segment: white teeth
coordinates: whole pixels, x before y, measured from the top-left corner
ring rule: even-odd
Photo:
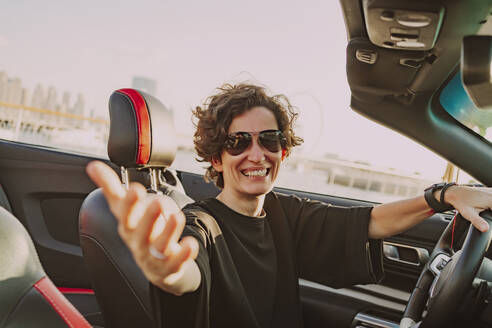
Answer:
[[[243,173],[247,176],[266,176],[267,172],[267,169],[261,169],[263,170],[258,170],[250,171]]]

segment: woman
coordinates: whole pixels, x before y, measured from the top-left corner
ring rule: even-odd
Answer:
[[[138,264],[155,288],[152,292],[159,311],[157,319],[170,326],[189,327],[298,327],[302,325],[297,281],[299,277],[337,287],[378,281],[382,275],[381,239],[408,229],[433,214],[433,209],[442,210],[452,205],[483,232],[489,226],[477,213],[492,206],[492,198],[488,190],[454,185],[433,186],[423,196],[373,207],[342,208],[271,192],[283,159],[302,141],[292,130],[295,115],[285,96],[268,96],[263,88],[252,85],[224,85],[216,95],[211,96],[203,108],[197,107],[194,114],[198,120],[194,141],[197,153],[203,161],[210,163],[206,175],[222,190],[217,197],[186,206],[181,213],[171,200],[146,194],[144,187],[133,183],[126,192],[113,171],[100,162],[90,163],[86,170],[96,184],[102,187],[111,209],[119,221],[119,233],[132,252]],[[151,233],[154,222],[161,214],[167,218],[164,230],[155,237]]]

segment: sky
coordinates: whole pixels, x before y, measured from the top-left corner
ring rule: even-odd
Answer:
[[[143,76],[156,80],[158,84],[156,96],[167,106],[173,108],[177,127],[180,132],[192,133],[191,109],[200,104],[223,83],[252,82],[266,86],[271,93],[282,93],[288,96],[300,113],[298,132],[305,140],[304,153],[314,156],[333,152],[344,158],[360,160],[376,165],[401,169],[408,172],[420,172],[426,176],[438,178],[444,173],[445,161],[412,141],[357,114],[349,108],[350,94],[345,74],[345,48],[348,41],[338,1],[313,0],[297,1],[288,0],[250,1],[217,0],[197,1],[186,0],[176,1],[59,1],[16,0],[2,2],[2,18],[0,22],[0,71],[6,71],[9,77],[19,77],[24,85],[32,91],[38,82],[46,87],[55,86],[59,95],[64,91],[71,91],[73,100],[78,92],[84,95],[88,109],[106,116],[108,96],[116,89],[131,86],[132,76]]]

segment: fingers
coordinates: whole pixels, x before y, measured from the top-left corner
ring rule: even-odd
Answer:
[[[120,199],[124,197],[125,191],[121,184],[120,180],[117,174],[107,165],[99,161],[92,161],[87,165],[86,170],[87,173],[91,179],[95,184],[103,189],[103,192],[109,203]]]
[[[136,225],[133,232],[133,238],[135,239],[137,247],[144,249],[148,247],[149,236],[151,233],[153,227],[160,218],[163,220],[161,216],[162,210],[161,204],[158,199],[155,199],[149,203],[146,209],[144,214]]]
[[[467,220],[471,222],[473,226],[482,232],[486,232],[489,228],[489,224],[486,221],[486,220],[479,216],[478,212],[472,209],[469,208],[461,211],[460,212]]]
[[[190,272],[190,266],[194,264],[193,261],[196,257],[198,253],[198,241],[194,238],[190,236],[183,238],[179,244],[173,244],[168,247],[172,250],[166,257],[152,246],[149,247],[148,254],[142,261],[144,272],[146,273],[150,281],[155,281],[154,284],[163,284],[168,287],[174,285],[178,280],[182,278],[186,271]]]
[[[484,232],[488,231],[489,227],[489,224],[482,218],[478,215],[476,215],[476,217],[471,221],[472,223],[479,231]]]
[[[176,253],[169,256],[164,260],[167,261],[168,269],[170,274],[180,271],[182,265],[187,261],[195,259],[198,253],[198,244],[195,238],[191,237],[186,237],[179,243],[180,249]]]
[[[140,198],[146,196],[145,191],[140,185],[131,185],[124,203],[126,207],[122,210],[129,217],[128,221],[128,225],[120,224],[120,230],[120,234],[127,244],[132,250],[135,257],[142,258],[148,255],[150,244],[159,253],[168,256],[177,254],[181,249],[177,243],[182,233],[185,223],[185,219],[182,212],[171,214],[165,219],[166,214],[177,209],[176,203],[170,203],[161,195],[152,199],[149,196],[145,201]]]
[[[181,211],[174,200],[167,196],[161,195],[159,199],[162,210],[161,217],[157,220],[152,229],[152,232],[149,240],[152,242],[156,240],[159,235],[163,232],[167,219],[171,214],[176,213],[180,213]]]
[[[479,213],[484,210],[492,208],[492,198],[490,194],[490,188],[475,188],[464,186],[457,186],[450,189],[451,193],[448,195],[452,195],[450,204],[454,206],[462,215],[466,219],[472,223],[474,227],[483,232],[487,231],[489,229],[489,225],[486,220],[480,217]]]
[[[154,247],[158,250],[162,252],[167,255],[168,252],[173,252],[169,248],[171,244],[176,244],[180,237],[184,228],[185,222],[184,216],[181,212],[170,214],[161,235],[160,233],[153,242]]]
[[[189,236],[187,236],[182,239],[180,243],[183,249],[184,248],[190,248],[189,259],[196,259],[199,249],[198,241],[193,237]]]
[[[146,188],[139,183],[133,182],[129,186],[129,188],[125,196],[122,200],[115,202],[112,205],[113,212],[117,212],[117,215],[127,229],[134,229],[138,224],[141,219],[144,215],[146,211],[150,204],[150,200],[147,195]]]

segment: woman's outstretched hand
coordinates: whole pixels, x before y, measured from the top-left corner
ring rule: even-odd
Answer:
[[[101,187],[111,211],[118,221],[118,233],[132,253],[135,260],[149,281],[166,291],[177,295],[196,290],[200,283],[200,272],[194,260],[198,253],[198,241],[192,237],[186,237],[179,241],[185,225],[185,217],[175,202],[167,196],[147,193],[145,187],[138,183],[131,183],[128,189],[124,188],[115,172],[107,165],[98,161],[90,162],[86,169],[89,176],[95,184]]]

